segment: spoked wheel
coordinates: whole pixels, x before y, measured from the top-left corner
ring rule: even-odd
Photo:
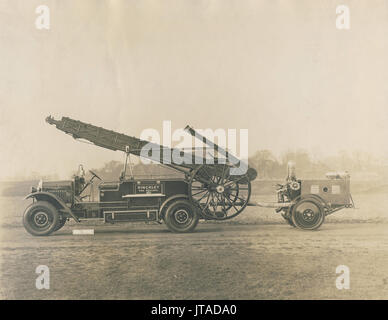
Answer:
[[[296,227],[303,229],[309,230],[313,230],[317,229],[321,226],[324,221],[324,210],[321,204],[317,200],[313,199],[305,199],[296,203],[292,211],[292,221]]]
[[[48,202],[44,201],[38,201],[33,203],[25,210],[23,218],[23,223],[26,230],[31,234],[37,236],[44,236],[49,234],[56,230],[57,224],[58,226],[59,216],[58,212],[54,206]]]
[[[242,212],[249,202],[251,191],[251,186],[250,181],[247,175],[231,175],[230,166],[226,164],[222,165],[203,165],[194,170],[192,173],[189,185],[189,197],[192,202],[196,204],[205,218],[209,219],[224,220],[232,218]]]

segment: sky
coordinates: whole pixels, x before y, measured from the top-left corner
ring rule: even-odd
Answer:
[[[0,180],[9,180],[30,175],[35,172],[66,177],[81,163],[87,168],[95,168],[110,160],[123,160],[123,154],[80,143],[45,123],[46,116],[51,115],[57,118],[66,116],[138,137],[145,128],[162,129],[163,120],[171,120],[173,129],[184,128],[188,123],[195,128],[249,129],[249,153],[259,149],[268,149],[278,155],[288,150],[303,149],[323,157],[344,150],[360,150],[388,158],[388,125],[388,1],[345,1],[350,10],[350,30],[336,29],[336,7],[343,2],[296,0],[283,1],[223,0],[109,0],[105,1],[47,0],[0,0]],[[50,30],[37,30],[35,8],[45,4],[50,10]]]

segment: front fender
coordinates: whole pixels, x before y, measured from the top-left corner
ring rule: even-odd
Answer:
[[[173,200],[181,198],[184,199],[189,199],[188,195],[186,194],[178,194],[171,196],[164,201],[161,206],[159,210],[160,213],[162,213],[163,209],[166,208],[167,204]]]
[[[57,196],[51,193],[47,192],[40,191],[38,192],[31,193],[24,198],[24,200],[31,198],[33,198],[37,200],[38,201],[47,201],[53,203],[62,210],[69,214],[75,221],[80,222],[80,221],[77,216],[74,215],[74,214],[68,206],[64,203],[62,199],[61,199]]]

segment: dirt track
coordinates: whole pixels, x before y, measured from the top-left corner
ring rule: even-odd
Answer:
[[[282,218],[274,214],[273,210],[249,207],[243,214],[229,222],[213,223],[200,223],[195,232],[190,234],[174,234],[169,232],[164,225],[127,224],[109,225],[97,225],[89,222],[78,225],[71,223],[49,237],[33,237],[24,230],[21,221],[24,208],[29,202],[16,197],[0,198],[1,213],[0,218],[0,298],[7,299],[149,299],[322,299],[341,298],[352,299],[381,298],[388,299],[388,212],[388,201],[385,193],[354,196],[358,210],[344,210],[328,217],[320,230],[313,232],[297,230],[285,224]],[[35,268],[39,265],[47,265],[50,270],[50,290],[37,290],[35,286]],[[339,291],[335,285],[337,265],[347,265],[350,269],[350,289]],[[72,236],[73,228],[95,228],[95,236]]]
[[[49,237],[35,238],[26,233],[22,227],[8,228],[6,233],[2,229],[1,256],[2,260],[1,281],[1,294],[3,299],[69,299],[236,299],[273,299],[388,298],[388,275],[386,271],[388,263],[388,224],[338,224],[328,223],[318,232],[298,231],[284,224],[260,225],[200,224],[194,234],[173,234],[167,231],[165,226],[134,224],[114,226],[97,226],[95,236],[73,236],[70,230],[76,226],[68,226]],[[39,290],[35,289],[35,268],[42,264],[50,267],[50,290]],[[335,288],[336,267],[343,264],[350,268],[351,290],[339,290]]]

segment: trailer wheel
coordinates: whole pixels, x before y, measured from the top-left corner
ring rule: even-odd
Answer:
[[[59,221],[59,215],[57,209],[53,205],[48,202],[44,201],[37,201],[28,206],[25,211],[23,217],[23,223],[26,230],[31,234],[35,236],[46,236],[55,231]]]
[[[171,231],[180,233],[189,232],[193,231],[197,225],[199,220],[199,215],[195,207],[191,203],[190,201],[182,199],[183,200],[178,200],[171,203],[168,207],[165,215],[164,220],[167,226]]]
[[[309,230],[313,230],[317,229],[321,226],[324,221],[325,216],[324,214],[324,210],[321,204],[317,200],[313,199],[304,199],[296,203],[292,210],[292,214],[291,216],[293,224],[297,227],[301,229]]]

